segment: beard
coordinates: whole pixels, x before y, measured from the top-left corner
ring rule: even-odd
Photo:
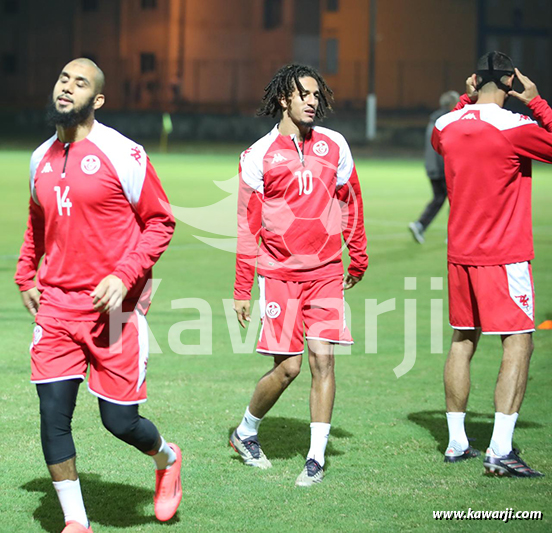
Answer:
[[[65,112],[61,112],[56,109],[54,99],[49,101],[46,110],[46,119],[48,126],[54,127],[59,126],[63,128],[73,128],[83,123],[89,119],[94,110],[94,97],[91,97],[88,102],[84,103],[80,108],[73,108],[73,110]]]

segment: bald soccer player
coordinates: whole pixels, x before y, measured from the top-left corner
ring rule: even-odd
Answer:
[[[79,387],[89,370],[88,390],[98,398],[102,423],[113,435],[153,458],[156,466],[155,513],[159,520],[166,521],[175,514],[182,496],[180,477],[181,455],[179,447],[165,441],[153,423],[139,415],[138,405],[146,400],[146,367],[148,354],[146,313],[149,308],[151,269],[170,243],[175,223],[172,214],[163,207],[168,201],[159,179],[142,146],[96,121],[94,112],[104,104],[104,76],[98,65],[81,57],[64,66],[55,85],[46,117],[57,132],[34,152],[31,159],[29,217],[15,277],[24,304],[36,321],[31,349],[31,382],[35,383],[40,403],[41,435],[43,453],[64,514],[66,532],[92,532],[84,506],[76,465],[76,452],[71,430],[71,423]]]

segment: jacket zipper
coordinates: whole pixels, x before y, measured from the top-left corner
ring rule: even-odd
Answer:
[[[61,176],[63,178],[67,177],[66,176],[66,168],[68,157],[69,150],[70,146],[70,143],[66,143],[64,146],[65,154],[65,156],[63,168]]]
[[[300,147],[296,136],[297,135],[293,134],[291,136],[297,151],[302,165],[305,166],[304,160],[304,156],[303,152]],[[304,143],[303,141],[303,145],[304,147]]]

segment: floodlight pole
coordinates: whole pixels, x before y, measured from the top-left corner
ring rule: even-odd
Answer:
[[[377,35],[376,30],[377,0],[370,0],[370,9],[369,14],[370,18],[369,41],[368,77],[368,92],[366,102],[366,138],[370,141],[375,139],[376,135],[376,118],[377,100],[375,92],[375,61],[376,39]]]

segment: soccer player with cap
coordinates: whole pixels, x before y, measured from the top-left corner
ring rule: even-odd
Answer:
[[[482,334],[501,336],[503,355],[494,394],[495,410],[494,430],[483,462],[488,473],[520,477],[540,477],[541,473],[529,467],[512,447],[513,433],[525,392],[533,347],[532,334],[534,330],[534,292],[530,260],[534,258],[531,219],[531,159],[552,163],[552,110],[539,95],[535,84],[515,67],[509,57],[499,52],[490,52],[479,59],[476,72],[467,79],[468,94],[463,95],[456,109],[437,120],[433,133],[432,145],[444,158],[450,209],[448,228],[448,275],[450,324],[454,330],[450,349],[445,365],[444,376],[449,442],[445,454],[445,462],[457,462],[479,456],[480,452],[470,446],[465,430],[464,421],[470,388],[470,363]],[[508,96],[513,96],[528,106],[542,126],[528,117],[503,109]],[[512,89],[516,76],[524,87],[521,93]]]
[[[150,304],[152,267],[170,243],[175,223],[160,181],[143,148],[114,130],[94,120],[95,111],[103,105],[104,74],[90,59],[78,58],[67,64],[58,77],[48,109],[48,120],[57,132],[34,152],[31,159],[29,217],[15,277],[23,302],[36,321],[31,349],[31,381],[35,383],[40,403],[41,439],[44,456],[65,517],[65,533],[91,532],[76,467],[76,453],[71,424],[79,387],[89,369],[88,389],[97,397],[102,423],[113,435],[153,458],[156,468],[154,507],[157,519],[165,522],[175,514],[182,497],[180,477],[181,455],[178,446],[165,441],[153,423],[139,415],[138,405],[146,401],[146,369],[148,354],[148,332],[145,314]]]
[[[312,376],[310,397],[311,443],[304,468],[296,481],[297,486],[310,486],[323,480],[325,456],[335,396],[334,344],[352,344],[352,339],[345,323],[343,289],[350,289],[362,279],[368,263],[360,186],[350,149],[342,135],[332,130],[314,125],[316,119],[322,119],[331,103],[332,93],[319,73],[311,67],[295,64],[280,68],[266,88],[259,115],[278,117],[280,123],[241,155],[238,209],[238,243],[234,297],[234,308],[243,327],[250,318],[250,297],[256,265],[259,283],[262,327],[257,352],[273,357],[273,368],[260,379],[240,424],[230,437],[231,444],[247,465],[268,469],[271,464],[262,451],[257,435],[260,422],[299,373],[304,349],[304,328],[308,347],[308,360]],[[342,234],[348,247],[351,261],[344,280],[342,260]]]

